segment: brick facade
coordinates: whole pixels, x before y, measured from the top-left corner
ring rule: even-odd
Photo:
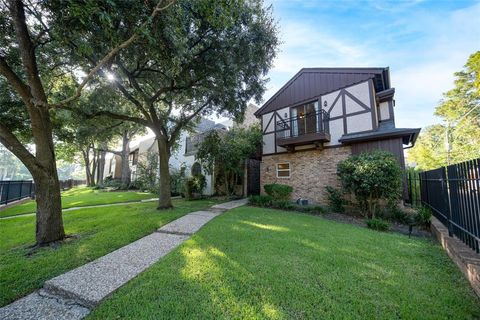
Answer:
[[[263,193],[263,184],[275,183],[286,184],[293,187],[292,199],[304,198],[316,203],[326,204],[325,186],[339,187],[339,181],[336,172],[337,163],[347,158],[352,152],[350,146],[343,146],[334,148],[327,148],[320,150],[299,151],[291,153],[287,153],[263,156],[260,170],[261,178],[261,189]],[[276,169],[276,163],[290,163],[290,178],[277,178]]]

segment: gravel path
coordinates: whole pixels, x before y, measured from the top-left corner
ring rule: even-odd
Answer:
[[[45,282],[43,288],[0,309],[0,319],[68,319],[74,320],[83,318],[105,298],[159,260],[187,239],[204,225],[217,216],[226,211],[243,205],[247,203],[246,198],[217,205],[206,211],[193,212],[163,226],[153,233],[87,264]]]

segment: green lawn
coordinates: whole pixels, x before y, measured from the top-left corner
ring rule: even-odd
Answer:
[[[243,207],[226,213],[212,221],[189,240],[152,267],[126,285],[92,312],[90,319],[268,319],[476,319],[480,317],[480,302],[473,293],[466,280],[441,248],[431,240],[419,239],[391,233],[382,233],[359,227],[338,223],[313,216],[249,207]]]
[[[65,208],[77,207],[93,205],[108,204],[122,202],[136,201],[158,197],[158,196],[150,193],[129,191],[116,191],[94,190],[93,188],[85,187],[78,187],[67,191],[62,192],[62,207]],[[16,205],[7,209],[0,211],[0,217],[3,217],[22,214],[35,212],[36,208],[36,204],[34,200],[31,200],[22,204]]]
[[[34,245],[35,223],[35,217],[31,216],[19,217],[12,219],[0,220],[0,307],[42,286],[44,281],[84,264],[132,242],[152,232],[157,228],[189,212],[207,208],[216,203],[212,200],[200,200],[194,201],[174,200],[174,209],[163,211],[155,210],[157,203],[132,204],[98,208],[88,208],[72,211],[64,215],[65,233],[76,236],[57,248],[42,248],[29,255],[30,251],[28,247]]]

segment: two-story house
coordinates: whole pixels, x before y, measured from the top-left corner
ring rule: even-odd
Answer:
[[[260,174],[261,185],[272,183],[281,183],[293,186],[293,199],[304,198],[321,203],[326,201],[325,186],[339,186],[339,181],[336,172],[337,163],[351,155],[375,149],[385,150],[394,154],[401,166],[405,166],[403,149],[414,145],[420,129],[404,128],[396,128],[394,110],[395,104],[394,95],[395,91],[390,84],[389,68],[306,68],[301,70],[262,106],[254,115],[261,119],[263,134],[263,150]]]

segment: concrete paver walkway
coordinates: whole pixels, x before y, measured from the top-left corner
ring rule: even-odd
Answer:
[[[153,233],[87,264],[45,282],[43,288],[0,309],[0,319],[82,319],[105,298],[163,257],[187,239],[209,221],[223,212],[246,204],[246,198],[213,206],[210,210],[193,212],[163,226]]]

